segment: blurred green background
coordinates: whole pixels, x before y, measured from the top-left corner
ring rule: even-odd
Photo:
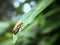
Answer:
[[[0,45],[56,45],[60,45],[60,1],[58,0],[0,0]],[[22,27],[23,29],[24,30],[20,32],[22,33],[19,32],[19,34],[15,35],[13,35],[13,31],[12,33],[13,27],[17,24],[15,23],[20,22],[18,21],[22,19],[24,21],[21,21],[25,24],[27,24]],[[15,38],[18,37],[16,41],[15,43],[14,41],[16,40],[14,39]],[[16,36],[14,38],[13,37],[13,36]],[[14,42],[14,44],[12,43]]]

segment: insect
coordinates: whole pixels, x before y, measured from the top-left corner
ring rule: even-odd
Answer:
[[[23,23],[22,22],[18,24],[13,28],[13,32],[16,36],[17,32],[19,32],[19,27],[20,29]]]

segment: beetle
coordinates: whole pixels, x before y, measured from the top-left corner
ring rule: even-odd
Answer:
[[[23,23],[22,22],[18,24],[13,28],[13,33],[16,35],[19,31],[19,27],[20,29]]]

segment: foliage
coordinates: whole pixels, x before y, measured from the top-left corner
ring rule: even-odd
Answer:
[[[55,40],[59,40],[60,30],[59,32],[60,28],[60,7],[56,2],[56,0],[35,0],[36,2],[36,4],[32,7],[31,11],[30,11],[27,13],[23,15],[22,16],[21,20],[20,18],[19,21],[17,21],[18,19],[17,15],[18,17],[18,14],[20,14],[23,8],[22,8],[25,3],[24,1],[23,3],[22,3],[18,6],[20,7],[14,8],[16,13],[15,17],[16,15],[16,18],[13,17],[12,16],[9,20],[7,17],[8,21],[3,21],[5,22],[1,21],[0,22],[0,26],[1,24],[0,29],[0,36],[1,34],[0,39],[0,43],[1,41],[0,45],[60,45],[56,43],[58,42]],[[12,32],[11,32],[14,25],[16,24],[16,21],[18,25],[21,21],[23,24],[21,27],[20,29],[19,27],[19,32],[15,35],[14,33],[12,36]],[[25,0],[27,1],[26,2],[29,2],[31,1],[29,1]],[[14,20],[11,19],[13,18]],[[7,31],[10,30],[11,30],[11,31]],[[7,11],[6,9],[5,11]],[[13,36],[13,40],[12,38]]]

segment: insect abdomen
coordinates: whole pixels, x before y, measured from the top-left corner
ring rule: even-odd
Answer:
[[[17,30],[13,31],[13,32],[16,36],[17,32],[19,32],[19,28],[17,28]]]
[[[20,29],[23,23],[20,23],[13,28],[13,33],[16,34],[17,34],[18,31],[19,33],[19,27]]]

